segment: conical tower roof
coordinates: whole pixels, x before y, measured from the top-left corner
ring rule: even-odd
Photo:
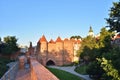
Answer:
[[[52,38],[49,42],[50,43],[55,43]]]
[[[40,38],[40,42],[47,42],[46,37],[44,35]]]
[[[56,41],[57,42],[62,42],[61,38],[59,36]]]

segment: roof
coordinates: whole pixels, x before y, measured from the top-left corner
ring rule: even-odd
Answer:
[[[55,43],[52,38],[49,42],[50,43]]]
[[[56,41],[57,42],[62,42],[61,38],[59,36]]]
[[[76,43],[80,44],[81,42],[81,40],[79,39],[71,39],[71,41],[75,43],[76,45]]]
[[[69,41],[68,38],[65,38],[64,41]]]
[[[120,38],[120,34],[117,34],[116,38]]]
[[[40,38],[40,40],[38,41],[43,42],[47,42],[47,41],[44,35]]]

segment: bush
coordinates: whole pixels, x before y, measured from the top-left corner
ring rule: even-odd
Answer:
[[[75,69],[76,72],[80,74],[87,74],[86,71],[86,70],[88,66],[89,65],[80,65],[82,66],[77,66]]]

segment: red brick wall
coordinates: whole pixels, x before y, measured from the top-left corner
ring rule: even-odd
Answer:
[[[58,78],[49,71],[37,61],[36,60],[32,60],[31,58],[30,62],[31,72],[31,80],[60,80]]]

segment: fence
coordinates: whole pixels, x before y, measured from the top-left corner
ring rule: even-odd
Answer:
[[[18,62],[17,62],[4,74],[0,80],[15,80],[16,73],[18,70]]]

